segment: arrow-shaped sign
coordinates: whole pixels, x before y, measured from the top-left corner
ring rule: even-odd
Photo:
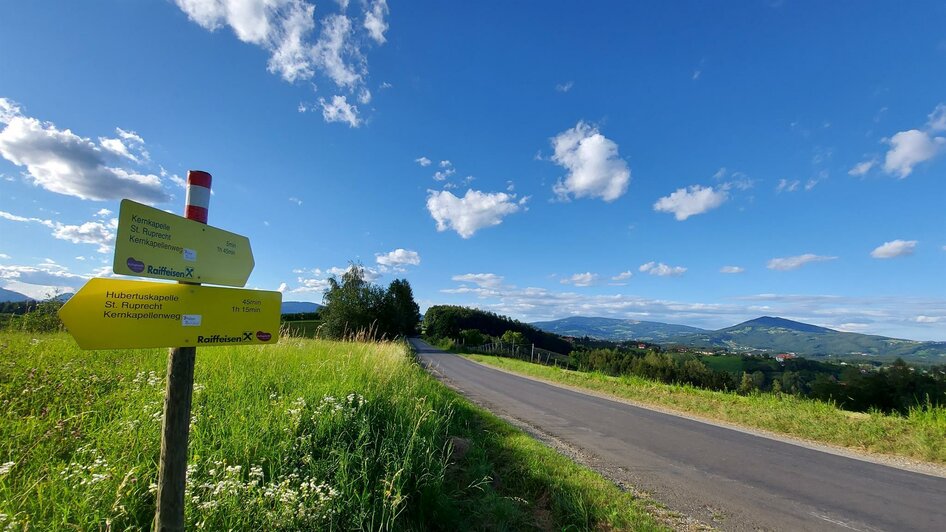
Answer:
[[[93,278],[60,309],[59,317],[82,349],[94,349],[242,345],[251,344],[275,344],[278,338],[282,294],[278,292],[113,279]]]
[[[216,284],[243,287],[255,265],[249,241],[246,237],[204,224],[126,199],[121,202],[113,267],[114,273],[134,276],[199,283]]]

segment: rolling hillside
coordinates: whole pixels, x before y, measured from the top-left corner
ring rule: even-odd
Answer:
[[[572,336],[589,336],[610,340],[641,340],[667,344],[678,344],[693,347],[723,347],[736,351],[760,351],[774,354],[786,352],[809,357],[825,357],[867,359],[886,361],[901,357],[913,363],[946,364],[946,342],[925,342],[839,331],[776,317],[765,316],[715,331],[705,330],[678,325],[617,319],[575,317],[534,324],[544,330]]]
[[[560,335],[581,337],[586,336],[608,340],[625,340],[629,339],[656,342],[661,342],[684,334],[709,332],[699,328],[655,322],[592,317],[570,317],[553,321],[537,322],[532,324],[540,329]]]

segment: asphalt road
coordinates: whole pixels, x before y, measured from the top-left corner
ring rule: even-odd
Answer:
[[[419,340],[411,340],[424,364],[437,376],[469,398],[495,412],[513,417],[591,456],[595,467],[648,493],[659,502],[724,530],[911,530],[946,531],[946,479],[841,456],[585,394],[509,374],[433,348]]]

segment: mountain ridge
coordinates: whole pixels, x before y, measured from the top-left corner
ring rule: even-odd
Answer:
[[[718,330],[708,330],[659,322],[639,322],[631,320],[577,316],[555,320],[533,323],[536,327],[551,332],[573,336],[588,336],[611,341],[638,340],[649,341],[666,345],[680,345],[696,348],[724,348],[731,351],[783,352],[812,357],[865,358],[886,361],[898,357],[931,364],[946,364],[946,342],[920,341],[841,331],[773,316],[763,316]],[[647,324],[644,328],[634,326],[637,324]]]

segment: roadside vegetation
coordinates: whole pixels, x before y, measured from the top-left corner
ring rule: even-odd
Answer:
[[[404,343],[344,342],[285,338],[276,346],[234,346],[198,350],[196,370],[186,514],[188,528],[263,530],[337,529],[458,530],[483,529],[658,529],[638,501],[609,482],[467,402],[425,373],[413,360]],[[153,517],[166,358],[166,350],[80,351],[64,333],[30,333],[0,331],[0,529],[23,530],[148,528]]]
[[[745,392],[708,390],[688,384],[668,384],[634,375],[613,376],[598,372],[579,371],[530,363],[522,360],[481,355],[467,355],[473,360],[518,373],[639,402],[717,420],[789,435],[804,439],[868,452],[902,456],[946,465],[946,407],[918,404],[903,414],[888,414],[875,409],[864,413],[844,410],[829,402],[803,398],[785,392],[765,393],[755,390]]]

